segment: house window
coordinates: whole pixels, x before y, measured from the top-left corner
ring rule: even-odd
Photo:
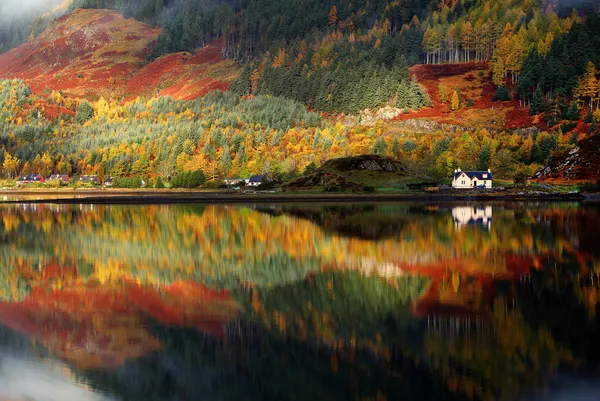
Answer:
[[[487,178],[487,174],[483,174],[482,176],[483,178]]]
[[[465,183],[465,181],[462,181],[461,184],[464,185]]]

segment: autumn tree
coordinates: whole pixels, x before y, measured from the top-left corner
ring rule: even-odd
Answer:
[[[328,16],[328,22],[330,26],[333,26],[337,24],[338,18],[338,14],[337,7],[334,5],[330,10]]]
[[[596,66],[590,60],[586,67],[586,71],[581,82],[582,84],[582,89],[581,93],[584,98],[588,98],[589,102],[590,110],[592,110],[594,100],[595,100],[598,95],[599,87],[599,82],[596,76],[598,73]]]
[[[460,109],[460,99],[459,95],[458,90],[455,90],[452,95],[451,104],[451,109],[452,111],[456,111]]]
[[[442,103],[447,103],[449,100],[448,87],[445,85],[439,82],[438,87],[438,100]]]
[[[9,178],[13,178],[15,175],[19,166],[20,162],[20,161],[16,156],[12,156],[10,153],[6,152],[4,153],[3,170],[3,171],[6,177]]]

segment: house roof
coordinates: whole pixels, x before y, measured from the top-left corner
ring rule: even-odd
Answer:
[[[263,181],[264,179],[264,175],[253,175],[255,176],[251,176],[249,180],[250,183],[259,183]]]
[[[492,178],[492,173],[487,171],[459,171],[454,173],[454,181],[464,173],[466,175],[472,180],[475,178],[479,180],[491,180]],[[483,177],[484,174],[487,174],[486,178]]]

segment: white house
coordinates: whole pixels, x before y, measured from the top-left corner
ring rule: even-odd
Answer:
[[[252,175],[248,181],[247,179],[246,185],[248,186],[252,186],[256,187],[260,185],[264,182],[265,178],[263,175]]]
[[[489,230],[491,228],[492,218],[492,207],[488,205],[484,207],[460,206],[454,207],[452,210],[453,221],[456,229],[459,229],[467,225],[480,225],[485,227]]]
[[[452,187],[457,188],[492,188],[492,175],[491,170],[483,171],[462,171],[460,168],[454,171]]]

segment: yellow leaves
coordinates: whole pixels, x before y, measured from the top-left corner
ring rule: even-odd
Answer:
[[[458,92],[459,91],[455,90],[452,95],[451,102],[451,110],[456,111],[458,111],[460,107],[460,102]]]
[[[282,67],[284,65],[286,58],[286,53],[284,48],[279,48],[276,56],[274,59],[272,66],[276,68]]]

